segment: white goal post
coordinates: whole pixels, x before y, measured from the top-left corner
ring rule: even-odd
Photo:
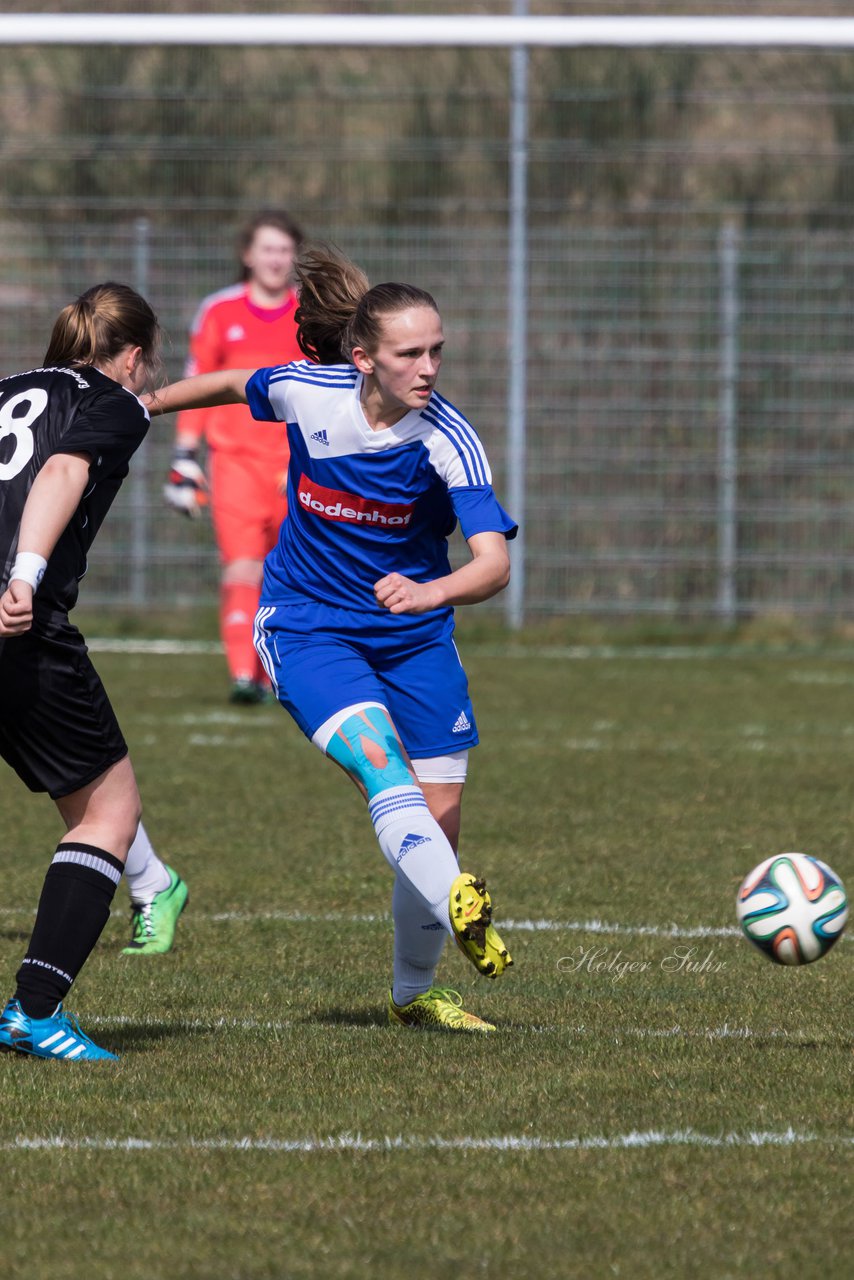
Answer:
[[[716,16],[577,16],[573,17],[460,15],[432,16],[321,14],[84,14],[4,14],[0,30],[0,44],[236,45],[433,46],[499,47],[747,47],[854,48],[854,18]]]

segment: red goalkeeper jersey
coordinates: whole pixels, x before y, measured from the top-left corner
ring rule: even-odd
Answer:
[[[250,300],[247,283],[240,283],[212,294],[202,301],[192,326],[189,355],[185,371],[186,376],[232,368],[253,369],[282,365],[305,357],[297,344],[295,316],[297,296],[293,291],[279,308],[261,309]],[[283,423],[254,421],[248,408],[242,405],[229,405],[180,413],[177,425],[180,432],[206,438],[209,447],[220,451],[237,452],[267,458],[282,472],[286,464],[288,452],[286,429]]]

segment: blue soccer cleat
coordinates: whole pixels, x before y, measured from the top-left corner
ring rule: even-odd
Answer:
[[[53,1015],[42,1019],[29,1018],[24,1012],[18,1000],[11,999],[0,1016],[0,1051],[16,1052],[47,1059],[53,1058],[78,1061],[115,1060],[117,1056],[93,1043],[82,1031],[75,1017],[58,1006]]]

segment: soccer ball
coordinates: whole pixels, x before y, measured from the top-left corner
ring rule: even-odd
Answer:
[[[757,866],[743,881],[737,896],[737,916],[745,936],[774,962],[786,965],[800,965],[813,962],[825,954],[841,935],[848,915],[847,895],[840,879],[829,866],[814,857],[796,852],[788,852],[767,859]]]

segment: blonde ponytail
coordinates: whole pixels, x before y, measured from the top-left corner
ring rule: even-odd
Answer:
[[[113,358],[127,345],[140,346],[146,363],[150,364],[156,356],[160,339],[160,328],[155,314],[145,299],[128,286],[110,281],[91,288],[63,309],[55,321],[44,363],[48,367],[94,365]]]

